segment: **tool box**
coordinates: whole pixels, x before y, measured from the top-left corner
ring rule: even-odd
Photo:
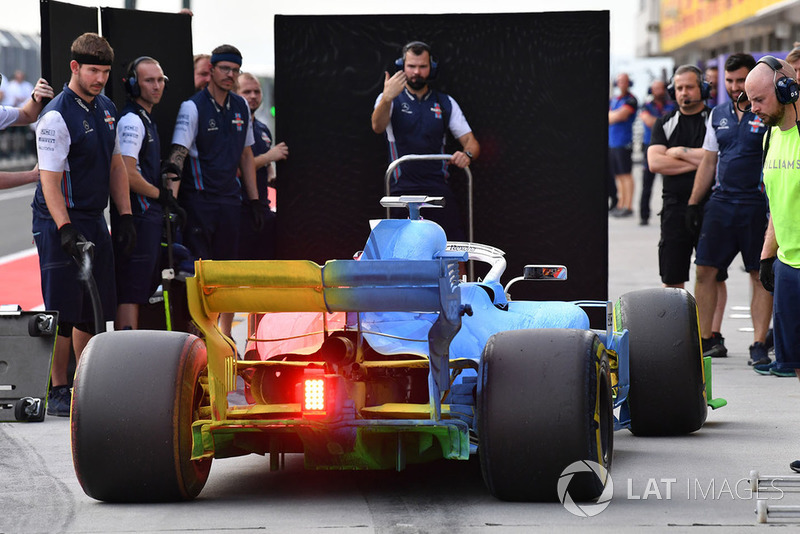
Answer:
[[[42,421],[45,416],[45,408],[50,378],[50,372],[57,331],[58,311],[23,311],[18,305],[0,305],[0,421]]]

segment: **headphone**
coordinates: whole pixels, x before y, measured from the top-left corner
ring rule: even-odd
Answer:
[[[701,100],[705,101],[710,98],[711,90],[711,84],[707,82],[703,79],[704,76],[702,71],[697,67],[693,65],[685,65],[688,69],[696,74],[699,80],[702,80],[700,86],[701,96]],[[667,91],[670,97],[673,101],[677,101],[675,93],[674,80],[675,75],[674,74],[667,88]]]
[[[775,57],[767,55],[761,58],[756,64],[762,63],[767,65],[774,71],[773,84],[778,102],[783,105],[794,104],[800,96],[800,87],[795,79],[791,78],[780,73],[782,66],[780,62]],[[780,78],[777,77],[780,74]]]
[[[408,51],[411,49],[416,47],[421,48],[429,53],[431,68],[428,80],[432,80],[435,79],[438,73],[438,63],[433,56],[429,45],[421,41],[411,41],[402,47],[401,56],[394,62],[397,71],[404,70],[404,61]]]
[[[137,77],[137,68],[140,63],[147,60],[156,61],[156,60],[149,56],[140,56],[129,64],[126,75],[122,80],[126,91],[132,99],[138,98],[141,94],[141,92]],[[169,81],[168,77],[164,74],[164,79],[165,83]]]

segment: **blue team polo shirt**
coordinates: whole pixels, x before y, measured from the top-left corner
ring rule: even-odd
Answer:
[[[146,137],[143,141],[138,157],[138,164],[141,175],[148,182],[157,187],[161,188],[161,175],[160,140],[156,124],[148,112],[137,103],[129,101],[121,113],[121,118],[128,114],[132,113],[138,116],[144,125]],[[160,206],[156,201],[142,195],[131,192],[131,205],[133,214],[142,214],[152,207],[154,211],[161,211]],[[126,135],[123,130],[120,135]]]
[[[110,165],[116,139],[116,108],[112,101],[103,95],[97,95],[90,104],[82,99],[65,84],[62,92],[53,99],[42,111],[42,115],[54,110],[62,116],[70,135],[70,146],[68,157],[69,170],[63,172],[61,188],[68,209],[99,215],[106,208],[109,198]],[[50,217],[39,182],[34,198],[33,207],[39,214]]]
[[[269,129],[265,124],[253,117],[254,144],[252,146],[254,156],[258,156],[267,152],[272,148],[272,135]],[[257,189],[259,193],[259,201],[263,204],[269,206],[268,191],[268,173],[270,166],[269,164],[258,169],[256,173]]]
[[[610,99],[609,110],[611,111],[619,109],[626,105],[632,107],[633,111],[630,116],[626,121],[612,124],[609,125],[609,147],[612,148],[626,147],[632,144],[633,132],[633,124],[636,118],[636,111],[638,108],[638,101],[631,93]]]
[[[444,154],[449,118],[453,110],[448,95],[431,89],[419,99],[405,88],[392,103],[391,123],[395,140],[389,147],[391,160],[410,154]],[[392,185],[392,192],[410,191],[424,189],[434,193],[447,190],[446,181],[448,174],[446,161],[422,161],[403,163],[401,172],[402,179]]]
[[[675,110],[677,105],[672,101],[667,101],[662,104],[662,103],[655,100],[651,100],[643,105],[643,110],[645,110],[656,119],[665,115]],[[644,129],[642,143],[648,145],[650,144],[652,129],[643,123]]]
[[[740,123],[732,101],[717,105],[712,111],[710,124],[714,131],[719,147],[716,180],[712,194],[718,199],[739,203],[757,203],[764,202],[764,188],[762,178],[762,141],[766,128],[765,123],[756,115],[750,112],[744,113]]]
[[[243,199],[241,182],[237,176],[237,169],[245,146],[249,117],[249,109],[245,100],[239,95],[228,93],[225,103],[220,107],[206,88],[194,95],[191,99],[195,104],[198,112],[197,133],[195,141],[199,157],[190,157],[184,168],[181,190],[183,194],[195,191],[203,191],[220,203],[238,204]]]

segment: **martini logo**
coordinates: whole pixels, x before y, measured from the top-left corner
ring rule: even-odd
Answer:
[[[592,517],[598,515],[607,508],[613,495],[613,482],[606,468],[593,461],[583,460],[572,463],[562,471],[557,484],[557,491],[560,502],[564,505],[565,509],[574,515],[581,517]],[[579,504],[574,501],[569,491],[569,486],[574,476],[579,473],[587,473],[591,476],[596,477],[603,489],[599,497],[593,502]]]

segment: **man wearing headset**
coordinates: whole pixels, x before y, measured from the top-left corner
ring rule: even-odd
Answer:
[[[692,192],[687,209],[687,227],[697,240],[695,297],[697,302],[704,355],[715,357],[727,356],[720,332],[712,330],[712,317],[717,306],[717,275],[720,270],[726,270],[737,254],[741,253],[745,268],[750,273],[752,286],[751,311],[754,330],[754,342],[750,349],[750,364],[770,363],[765,342],[772,309],[772,297],[762,288],[758,278],[759,257],[767,222],[767,207],[761,179],[762,140],[766,127],[762,120],[752,113],[743,111],[736,103],[743,94],[745,78],[757,62],[750,54],[736,53],[729,56],[724,64],[725,88],[731,100],[714,107],[709,117],[703,146],[704,154],[697,171]],[[712,196],[703,204],[710,191]]]
[[[800,167],[798,163],[800,140],[796,102],[800,93],[794,69],[785,62],[766,55],[746,77],[745,87],[753,112],[770,127],[764,139],[763,179],[770,207],[770,216],[761,255],[759,277],[766,291],[774,292],[773,321],[775,344],[776,369],[792,371],[800,378],[800,317],[797,313],[797,303],[800,298],[800,218],[797,214],[800,207]],[[792,470],[800,472],[800,460],[791,463]]]
[[[181,104],[173,134],[171,150],[167,165],[169,177],[181,176],[179,202],[188,215],[183,241],[196,258],[223,260],[238,259],[242,209],[246,210],[255,229],[260,230],[265,225],[263,207],[259,201],[253,151],[254,139],[252,118],[248,105],[244,98],[232,92],[242,64],[242,55],[236,47],[226,44],[213,49],[211,57],[211,79],[206,87]],[[221,314],[220,323],[223,333],[230,335],[233,314]],[[237,175],[237,168],[241,174],[241,180]]]
[[[120,116],[118,127],[120,149],[130,185],[130,201],[137,237],[136,248],[128,255],[118,246],[114,247],[118,307],[115,323],[115,330],[137,329],[139,306],[147,303],[157,284],[157,264],[159,259],[163,217],[163,208],[180,211],[170,189],[160,182],[161,157],[159,134],[151,113],[162,97],[167,79],[158,61],[148,56],[143,56],[132,62],[123,81],[128,97],[128,101]],[[119,213],[112,202],[111,213],[112,234],[119,222]]]
[[[101,94],[110,74],[114,53],[106,39],[94,33],[84,33],[71,44],[71,77],[61,93],[44,108],[36,130],[40,180],[33,201],[33,236],[38,250],[45,308],[59,311],[59,324],[51,373],[52,386],[48,395],[47,410],[48,415],[69,416],[71,395],[66,381],[71,341],[78,359],[95,331],[95,322],[112,320],[116,306],[112,242],[103,213],[110,195],[121,215],[112,238],[124,249],[130,251],[135,247],[136,236],[131,213],[128,180],[117,139],[116,108],[110,99]],[[92,274],[101,300],[104,317],[94,317],[92,303],[78,276],[84,255],[80,244],[87,241],[94,243]]]
[[[377,97],[371,119],[373,131],[379,134],[385,133],[389,144],[390,162],[408,154],[444,154],[446,137],[448,129],[459,142],[464,150],[455,152],[449,162],[461,168],[467,167],[479,156],[480,147],[460,107],[453,98],[430,87],[429,82],[435,76],[436,64],[432,59],[430,46],[422,42],[414,40],[403,47],[401,58],[397,60],[398,71],[392,76],[385,72],[384,91]],[[444,230],[449,240],[466,241],[456,198],[448,184],[447,162],[437,161],[407,162],[396,169],[391,182],[391,194],[443,196],[445,200],[445,208],[427,210],[424,216],[438,223]]]
[[[652,171],[663,175],[662,197],[663,205],[661,216],[661,236],[659,244],[659,269],[662,282],[665,287],[683,288],[685,282],[689,280],[689,272],[694,243],[693,237],[686,227],[685,216],[688,200],[691,194],[696,170],[703,156],[702,145],[706,129],[705,122],[710,110],[703,101],[708,97],[708,87],[704,84],[703,73],[694,65],[683,65],[676,69],[669,91],[678,106],[676,110],[656,120],[647,154],[648,165]]]

